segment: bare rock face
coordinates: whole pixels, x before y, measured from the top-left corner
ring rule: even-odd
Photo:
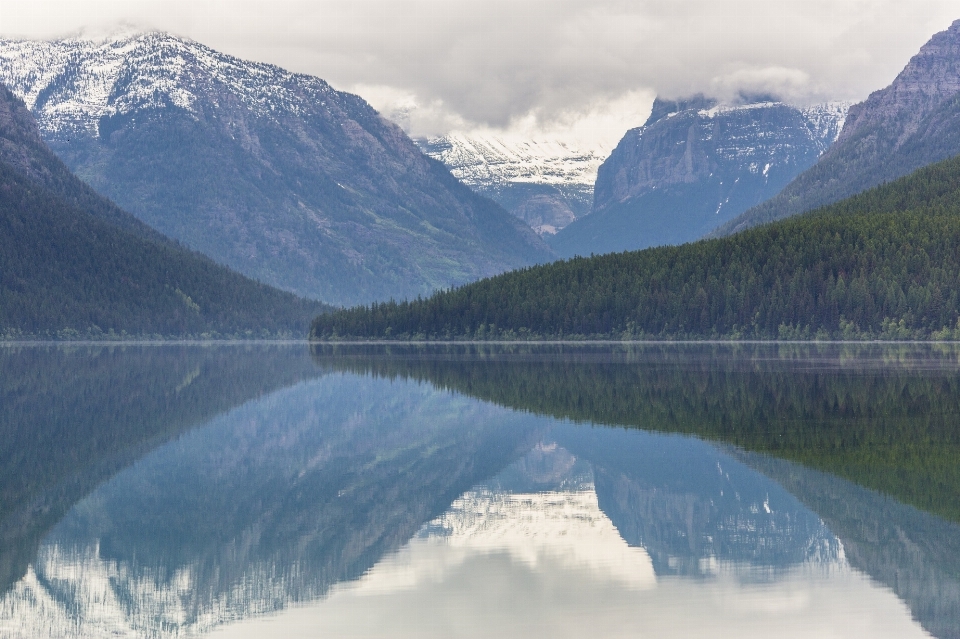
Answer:
[[[0,41],[0,77],[37,117],[43,139],[86,182],[156,229],[245,274],[299,294],[345,304],[414,296],[551,258],[550,250],[532,231],[493,202],[479,196],[461,184],[440,164],[425,156],[400,128],[384,119],[360,97],[337,91],[321,79],[227,56],[194,42],[158,32],[100,40]]]
[[[716,235],[728,234],[759,224],[793,215],[831,203],[960,153],[960,19],[948,29],[933,36],[909,62],[903,70],[889,86],[873,93],[863,102],[852,106],[836,144],[810,169],[801,174],[776,197],[750,210],[717,230]]]
[[[744,99],[741,104],[725,105],[703,96],[680,101],[657,100],[645,126],[628,131],[611,155],[598,170],[592,213],[571,224],[550,241],[561,256],[597,254],[692,241],[780,191],[791,179],[808,167],[834,142],[846,115],[847,105],[838,102],[802,110],[767,97]]]
[[[913,135],[918,132],[922,121],[934,111],[944,100],[960,92],[960,19],[947,30],[933,36],[910,61],[890,86],[871,94],[866,101],[852,106],[838,143],[856,138],[858,134],[875,127],[892,128],[894,133],[893,148],[898,149]]]
[[[532,195],[523,201],[513,211],[515,215],[526,222],[538,233],[542,235],[547,234],[551,235],[568,225],[576,219],[577,213],[561,194],[545,194]]]

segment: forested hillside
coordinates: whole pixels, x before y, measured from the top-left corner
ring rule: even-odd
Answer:
[[[243,337],[304,336],[312,316],[329,308],[251,280],[163,237],[84,185],[43,145],[29,112],[10,92],[0,86],[0,337],[98,337],[109,334],[147,336],[232,336]]]
[[[344,310],[316,318],[311,334],[314,339],[370,338],[377,339],[741,338],[780,339],[839,338],[960,338],[960,158],[953,158],[829,207],[732,236],[680,246],[575,259],[513,272],[413,301],[381,304]]]

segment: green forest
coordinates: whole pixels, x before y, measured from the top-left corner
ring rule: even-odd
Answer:
[[[411,301],[378,303],[333,312],[315,318],[310,337],[319,340],[366,339],[385,340],[653,339],[960,339],[960,156],[924,168],[908,176],[827,207],[728,237],[675,246],[574,259],[515,271]]]

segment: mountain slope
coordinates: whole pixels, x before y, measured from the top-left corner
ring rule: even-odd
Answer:
[[[311,316],[325,308],[322,304],[308,301],[248,279],[171,242],[98,195],[72,175],[42,141],[25,105],[0,85],[0,335],[92,335],[112,332],[139,335],[181,336],[208,333],[268,336],[280,333],[299,336],[306,331]]]
[[[457,178],[477,192],[496,201],[513,214],[527,223],[540,235],[553,234],[576,219],[590,212],[597,169],[610,149],[594,148],[535,137],[519,140],[509,136],[455,133],[441,137],[416,140],[426,154],[444,163]]]
[[[0,75],[36,114],[45,141],[89,184],[156,229],[245,274],[298,293],[340,304],[392,297],[412,296],[550,258],[549,250],[534,233],[500,207],[459,183],[441,164],[424,156],[409,138],[358,97],[336,91],[319,78],[290,73],[269,65],[246,62],[166,34],[150,33],[95,42],[70,39],[56,42],[0,41]]]
[[[647,123],[642,127],[628,131],[610,157],[600,166],[594,191],[593,212],[569,225],[549,241],[561,256],[598,254],[692,241],[745,210],[775,195],[796,175],[813,164],[834,141],[846,114],[846,104],[838,103],[803,109],[764,99],[733,106],[720,105],[714,100],[701,96],[678,102],[657,99]]]
[[[566,261],[505,274],[411,303],[390,303],[339,311],[315,319],[311,335],[314,339],[361,338],[491,339],[504,338],[692,338],[743,337],[792,339],[813,337],[958,338],[960,326],[960,158],[954,158],[813,213],[716,240]]]
[[[714,235],[722,235],[822,206],[907,174],[919,168],[960,153],[960,19],[947,30],[934,35],[909,62],[891,85],[870,95],[867,100],[852,107],[836,144],[811,168],[800,175],[775,197],[744,213],[718,229]]]

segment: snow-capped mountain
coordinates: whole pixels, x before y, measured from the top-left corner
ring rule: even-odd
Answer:
[[[194,42],[162,33],[146,33],[118,37],[100,41],[73,39],[54,41],[0,41],[0,78],[28,104],[47,139],[66,139],[79,135],[99,135],[101,120],[152,108],[175,107],[200,116],[210,91],[203,83],[213,77],[224,92],[212,106],[228,106],[228,102],[237,101],[257,115],[266,117],[286,111],[301,112],[314,109],[324,96],[337,94],[328,84],[318,78],[291,73],[271,65],[240,60],[217,52]]]
[[[456,177],[476,191],[497,201],[509,211],[532,226],[539,234],[552,234],[590,211],[597,170],[612,149],[596,142],[590,144],[565,141],[545,136],[521,136],[490,132],[470,132],[415,140],[425,153],[445,164]]]
[[[837,139],[849,106],[844,103],[832,103],[809,108],[799,108],[767,98],[747,100],[740,104],[729,105],[701,96],[681,101],[656,100],[646,125],[628,131],[608,159],[600,166],[594,191],[593,210],[550,240],[561,256],[621,251],[693,241],[753,206],[775,195],[793,178],[811,165]]]
[[[111,37],[105,40],[0,41],[0,80],[24,100],[37,119],[44,139],[79,177],[154,228],[248,275],[301,294],[343,304],[422,294],[549,258],[550,252],[536,234],[493,202],[476,196],[440,165],[428,159],[404,133],[357,96],[336,91],[323,80],[219,53],[198,43],[160,32]]]

